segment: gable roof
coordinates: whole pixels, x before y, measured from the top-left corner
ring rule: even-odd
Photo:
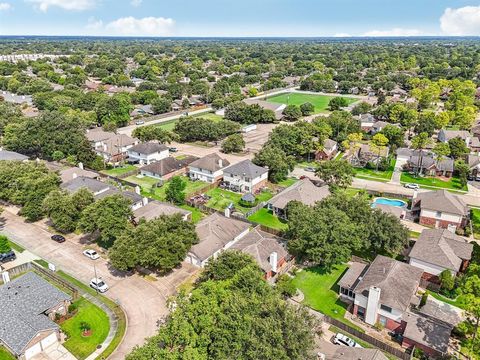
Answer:
[[[232,241],[238,236],[250,228],[250,224],[242,221],[229,218],[223,216],[218,213],[214,213],[200,221],[196,226],[196,231],[199,238],[199,243],[193,246],[189,251],[202,261],[207,259],[216,252],[224,248],[225,245]]]
[[[6,150],[0,150],[0,161],[4,160],[7,161],[23,161],[28,159],[28,156],[15,152]]]
[[[105,141],[109,139],[114,136],[115,136],[115,133],[111,132],[107,132],[102,129],[101,127],[97,127],[97,128],[87,130],[86,136],[89,141],[92,142],[96,142]]]
[[[466,204],[462,199],[446,190],[442,189],[442,190],[431,191],[423,193],[419,193],[417,196],[417,205],[419,200],[420,201],[419,205],[421,209],[425,209],[437,211],[440,211],[463,216],[466,216],[469,212],[468,208]]]
[[[194,167],[200,169],[204,169],[212,172],[212,173],[222,169],[230,165],[229,161],[220,157],[217,153],[212,153],[190,163],[189,167]],[[221,167],[220,165],[221,162]]]
[[[257,262],[263,271],[266,273],[272,270],[269,258],[272,253],[276,252],[279,259],[286,257],[288,254],[284,247],[282,239],[280,238],[265,232],[256,227],[246,235],[236,242],[230,249],[235,250],[239,250],[252,256]]]
[[[263,100],[257,99],[245,99],[243,100],[246,104],[251,105],[258,105],[264,109],[273,111],[277,120],[283,118],[283,111],[286,107],[286,105],[281,103],[275,103]]]
[[[98,193],[111,187],[109,185],[98,180],[83,176],[79,176],[75,178],[64,183],[59,186],[71,193],[75,192],[82,188],[85,188],[89,190],[94,193]]]
[[[68,168],[60,170],[60,177],[63,183],[67,182],[74,179],[75,178],[81,176],[81,177],[94,179],[100,177],[98,176],[100,175],[95,172],[83,169],[76,167],[68,167]]]
[[[44,313],[64,301],[71,300],[71,297],[58,289],[33,272],[29,272],[24,275],[17,278],[5,284],[0,287],[0,340],[18,355],[21,355],[29,343],[40,331],[53,330],[58,329],[58,325],[51,321]]]
[[[259,166],[254,164],[251,160],[247,159],[240,162],[236,164],[230,166],[224,169],[224,173],[232,174],[238,176],[244,176],[248,177],[252,179],[259,177],[264,174],[268,173],[268,169]]]
[[[290,201],[298,201],[306,205],[311,206],[315,205],[315,203],[322,200],[327,197],[331,194],[327,186],[318,187],[312,183],[309,179],[306,178],[298,181],[278,194],[268,201],[268,203],[275,207],[280,209],[284,209]]]
[[[412,166],[416,167],[420,166],[421,169],[429,169],[435,167],[441,171],[446,171],[453,172],[454,168],[454,160],[450,158],[444,158],[440,160],[434,159],[433,155],[423,155],[420,160],[420,156],[418,154],[411,156],[408,161]]]
[[[191,212],[178,207],[171,204],[153,200],[144,206],[134,210],[135,221],[138,223],[140,219],[151,220],[159,217],[163,215],[171,215],[180,214],[183,216],[192,214]]]
[[[447,324],[451,324],[451,326],[455,326],[459,324],[464,318],[464,311],[452,305],[436,299],[432,296],[428,294],[426,302],[420,309],[420,311],[423,315],[442,321]]]
[[[445,138],[446,141],[458,137],[464,140],[465,140],[470,137],[471,137],[471,135],[468,131],[462,130],[447,130],[444,129],[440,130],[439,135],[439,137],[442,133]]]
[[[163,176],[186,167],[198,158],[193,156],[189,156],[185,158],[180,160],[173,157],[168,157],[152,163],[141,168],[140,167],[140,171],[146,171],[161,176]]]
[[[445,324],[444,323],[422,315],[411,312],[406,312],[401,319],[407,323],[403,334],[404,338],[408,338],[437,351],[444,354],[447,351],[451,333],[452,327]]]
[[[471,244],[459,236],[445,229],[424,229],[415,243],[408,257],[424,261],[450,270],[457,271],[461,268],[462,260],[470,260],[473,249],[473,244]]]
[[[148,155],[164,151],[169,149],[166,145],[155,142],[146,142],[144,143],[140,143],[136,145],[135,145],[128,149],[129,152],[135,152]]]
[[[367,269],[368,265],[368,264],[363,263],[359,262],[351,262],[349,268],[338,282],[338,285],[347,289],[355,288],[354,287],[359,278],[362,274]]]
[[[415,294],[419,285],[423,270],[408,264],[380,255],[378,255],[370,265],[362,277],[353,290],[357,294],[361,294],[367,297],[370,287],[374,286],[381,289],[380,296],[380,303],[395,309],[404,311],[409,307],[412,298]]]
[[[95,149],[97,152],[104,153],[110,155],[114,155],[118,154],[122,152],[122,148],[133,145],[138,142],[138,140],[129,136],[125,134],[115,134],[107,139],[103,141],[103,147],[98,147]]]

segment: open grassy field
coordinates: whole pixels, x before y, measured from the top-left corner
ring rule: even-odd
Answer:
[[[334,96],[317,95],[311,94],[298,93],[289,93],[281,94],[266,98],[268,102],[284,104],[291,105],[301,105],[304,103],[309,102],[313,104],[315,108],[315,113],[318,113],[327,111],[328,103]],[[358,101],[357,99],[350,98],[346,97],[349,104]]]
[[[62,323],[61,326],[62,330],[67,334],[68,338],[64,345],[67,349],[79,359],[84,359],[96,349],[98,345],[102,343],[106,338],[108,334],[110,325],[107,314],[97,306],[83,298],[80,298],[77,302],[78,308],[78,312],[71,318]],[[83,336],[81,328],[81,322],[89,323],[92,332],[90,336]]]
[[[192,116],[195,118],[202,118],[209,119],[215,121],[219,121],[223,120],[223,117],[212,112],[207,112],[209,113],[203,113],[196,115]],[[179,119],[175,119],[173,120],[168,121],[158,124],[157,126],[167,131],[173,131],[175,124],[178,120]]]

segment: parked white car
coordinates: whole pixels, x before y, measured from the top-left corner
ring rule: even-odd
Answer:
[[[100,278],[92,278],[89,285],[94,289],[97,290],[102,293],[106,292],[109,288],[107,284]]]
[[[363,348],[353,340],[348,337],[347,336],[340,333],[337,333],[334,338],[333,341],[333,343],[337,345],[341,345],[350,347],[354,347]]]
[[[95,250],[91,249],[86,249],[88,250],[84,250],[83,253],[85,256],[93,260],[95,260],[99,258],[100,257],[98,253]]]
[[[406,183],[404,186],[405,188],[417,190],[421,188],[420,187],[418,184],[412,183]]]

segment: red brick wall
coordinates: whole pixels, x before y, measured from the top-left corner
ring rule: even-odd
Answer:
[[[434,227],[436,226],[436,223],[437,219],[421,216],[420,215],[419,224]],[[449,225],[454,225],[459,228],[461,224],[457,222],[451,222],[443,220],[439,220],[438,227],[440,228],[447,229]]]
[[[167,180],[171,179],[172,177],[186,174],[187,170],[187,168],[184,168],[180,169],[170,173],[163,176],[162,179],[166,181]]]
[[[386,325],[385,327],[390,330],[398,332],[402,329],[402,324],[397,322],[393,320],[388,318],[389,317],[385,317],[387,320]]]
[[[424,272],[422,275],[422,279],[429,282],[437,284],[441,283],[439,281],[439,280],[438,276]]]

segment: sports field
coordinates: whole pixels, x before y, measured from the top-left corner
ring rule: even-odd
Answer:
[[[291,105],[301,105],[304,103],[309,102],[313,104],[315,108],[315,113],[318,113],[327,111],[328,103],[334,96],[317,95],[311,94],[298,93],[289,93],[281,94],[266,98],[268,102],[284,104]],[[352,98],[347,98],[346,98],[349,104],[359,100]]]

